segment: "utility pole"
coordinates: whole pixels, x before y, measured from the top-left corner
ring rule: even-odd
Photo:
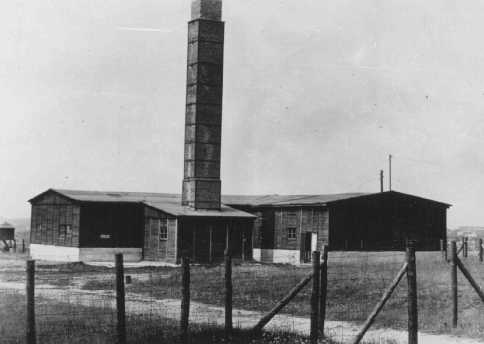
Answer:
[[[383,192],[384,192],[384,171],[382,170],[380,170],[380,191]]]
[[[392,189],[392,156],[390,153],[389,158],[389,191],[393,190]]]

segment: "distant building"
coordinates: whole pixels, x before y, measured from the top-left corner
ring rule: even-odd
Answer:
[[[7,222],[4,222],[4,223],[0,225],[0,241],[3,243],[4,249],[8,250],[12,246],[12,242],[15,242],[15,227]]]

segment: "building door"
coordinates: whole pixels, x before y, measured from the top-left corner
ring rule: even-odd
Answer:
[[[301,263],[309,263],[311,260],[312,238],[312,234],[314,233],[308,232],[304,232],[302,233],[301,234]]]

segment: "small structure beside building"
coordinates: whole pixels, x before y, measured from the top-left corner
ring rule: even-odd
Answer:
[[[3,244],[4,248],[4,250],[8,251],[9,249],[15,245],[15,227],[7,222],[4,222],[4,223],[0,225],[0,240]]]

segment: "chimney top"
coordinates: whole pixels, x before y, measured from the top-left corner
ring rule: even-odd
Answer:
[[[222,0],[192,0],[191,11],[191,20],[204,19],[217,21],[221,21],[222,13]]]

